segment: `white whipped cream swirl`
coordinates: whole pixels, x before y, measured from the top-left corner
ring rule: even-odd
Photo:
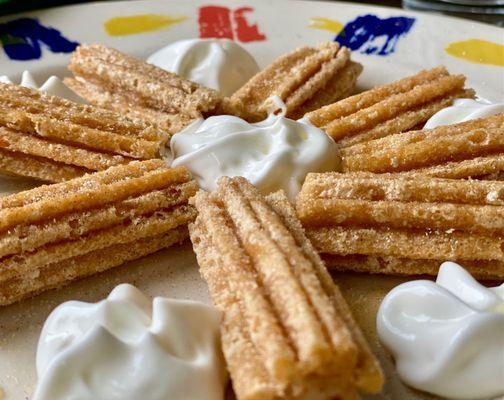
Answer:
[[[437,127],[459,123],[475,119],[492,116],[500,113],[504,113],[504,103],[491,103],[481,99],[477,100],[469,99],[456,99],[452,106],[442,109],[430,118],[425,124],[424,129],[432,129]]]
[[[265,194],[283,189],[291,199],[295,198],[308,172],[321,172],[339,170],[341,161],[339,151],[334,141],[321,130],[305,122],[292,120],[271,114],[266,120],[256,123],[250,123],[237,117],[226,115],[197,120],[183,130],[172,137],[170,145],[172,156],[172,166],[184,165],[192,172],[195,178],[203,189],[210,191],[215,190],[217,180],[222,176],[244,176]]]
[[[177,74],[188,79],[219,91],[225,96],[230,96],[260,70],[253,56],[242,47],[233,41],[225,39],[189,39],[175,42],[159,50],[148,57],[147,62],[158,67]]]
[[[61,97],[76,103],[85,104],[89,104],[86,100],[79,96],[63,83],[60,78],[53,76],[49,78],[41,85],[36,81],[32,74],[28,71],[24,71],[19,85],[28,88],[44,92],[50,95]],[[12,84],[14,83],[8,76],[0,76],[0,83],[5,83]]]
[[[213,308],[201,303],[157,297],[152,301],[131,285],[123,284],[116,287],[105,300],[95,303],[71,301],[62,304],[53,311],[46,321],[41,334],[37,351],[37,372],[40,379],[33,400],[66,400],[70,399],[87,400],[188,400],[223,400],[226,375],[219,343],[219,312]]]
[[[487,288],[472,278],[470,274],[457,264],[445,261],[441,266],[436,282],[425,280],[408,282],[394,288],[385,298],[380,307],[377,318],[378,333],[381,341],[391,352],[395,358],[398,374],[405,383],[415,388],[441,396],[458,400],[471,399],[493,398],[504,394],[504,284],[494,288]]]

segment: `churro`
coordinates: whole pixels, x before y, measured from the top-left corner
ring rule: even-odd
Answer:
[[[84,168],[69,165],[65,165],[45,158],[16,153],[3,150],[0,144],[0,173],[5,175],[22,176],[36,179],[48,182],[59,182],[79,177],[90,171]]]
[[[474,97],[474,91],[464,88],[465,79],[464,75],[450,75],[444,67],[437,67],[397,81],[392,83],[376,87],[372,89],[336,102],[309,113],[305,116],[312,124],[325,130],[341,147],[345,147],[375,139],[411,130],[422,126],[429,118],[442,109],[451,105],[455,99],[465,97]]]
[[[50,96],[31,89],[9,84],[0,84],[0,171],[55,182],[76,177],[88,172],[103,170],[113,166],[127,163],[135,159],[148,159],[161,157],[165,150],[165,144],[170,136],[153,125],[140,119],[131,119],[109,111],[90,106],[80,105],[55,96]]]
[[[171,169],[161,160],[136,161],[65,182],[41,187],[0,198],[0,304],[5,305],[36,294],[42,291],[61,286],[73,280],[87,276],[121,264],[187,239],[187,223],[195,218],[195,210],[187,201],[197,191],[197,185],[184,167]]]
[[[148,121],[156,126],[162,131],[172,135],[180,131],[191,122],[194,118],[189,115],[178,113],[171,113],[163,112],[150,108],[131,103],[124,95],[112,93],[107,91],[98,85],[91,83],[80,77],[74,78],[65,78],[65,84],[92,104],[134,118],[139,118]]]
[[[174,134],[178,126],[213,110],[221,102],[221,97],[218,92],[185,79],[177,75],[103,45],[80,45],[73,54],[68,67],[76,79],[66,79],[65,83],[82,97],[95,104],[136,115],[140,114],[167,129]]]
[[[350,60],[350,50],[334,42],[326,42],[314,48],[306,46],[282,56],[252,78],[241,88],[223,102],[224,113],[236,115],[251,122],[264,119],[273,105],[269,99],[276,94],[285,104],[287,117],[295,119],[302,117],[305,113],[350,95],[354,91],[357,78],[362,71],[362,66]]]
[[[366,392],[378,392],[383,384],[383,377],[379,366],[354,320],[344,299],[312,245],[306,238],[294,210],[282,192],[278,192],[264,199],[246,179],[222,177],[213,193],[199,191],[192,201],[198,212],[197,220],[190,225],[190,234],[203,277],[207,281],[215,306],[223,311],[222,334],[223,349],[238,400],[261,399],[328,399],[357,399],[359,390]]]
[[[500,175],[504,170],[504,113],[493,116],[452,125],[442,126],[429,130],[410,131],[363,143],[342,149],[342,168],[344,172],[355,171],[368,171],[377,173],[392,172],[402,172],[419,173],[437,177],[452,178],[482,178]]]
[[[504,182],[496,181],[443,179],[420,175],[357,173],[345,173],[309,174],[297,199],[297,213],[314,245],[332,267],[342,270],[354,270],[374,273],[415,274],[436,274],[440,262],[447,260],[459,262],[475,275],[481,278],[504,278]]]

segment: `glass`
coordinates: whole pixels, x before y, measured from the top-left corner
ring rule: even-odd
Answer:
[[[402,0],[403,7],[407,9],[427,11],[435,11],[454,16],[478,20],[484,22],[491,23],[500,26],[504,26],[504,0]]]

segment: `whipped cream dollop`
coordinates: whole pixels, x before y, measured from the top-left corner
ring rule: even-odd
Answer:
[[[442,109],[431,117],[425,124],[424,129],[432,129],[441,126],[459,123],[475,119],[487,117],[504,112],[504,103],[491,103],[482,99],[475,100],[471,99],[456,99],[452,106]]]
[[[260,70],[253,56],[242,47],[233,41],[225,39],[190,39],[175,42],[159,50],[148,57],[147,62],[213,89],[220,91],[224,96],[230,96]]]
[[[21,86],[40,91],[72,101],[76,103],[85,104],[89,104],[86,100],[79,96],[64,84],[61,79],[55,76],[50,77],[41,85],[36,81],[32,74],[28,71],[24,71],[21,80],[18,84]],[[6,76],[0,76],[0,82],[11,84],[16,83]]]
[[[210,191],[215,189],[218,178],[222,176],[242,176],[246,178],[265,194],[283,189],[291,199],[295,198],[308,172],[321,172],[339,170],[341,161],[339,151],[334,141],[321,130],[305,122],[291,120],[279,115],[271,114],[266,120],[256,123],[250,123],[237,117],[225,115],[196,120],[183,130],[172,137],[170,145],[173,166],[183,165],[188,168],[203,189]]]
[[[385,298],[380,307],[377,318],[378,333],[381,341],[391,352],[395,358],[398,374],[404,382],[413,387],[441,396],[460,400],[490,398],[504,395],[504,284],[494,288],[486,288],[473,279],[471,275],[456,263],[446,262],[441,265],[436,282],[421,280],[404,283],[393,289]]]
[[[92,400],[100,399],[113,400],[188,400],[223,400],[226,380],[225,366],[220,349],[219,329],[220,317],[219,311],[202,303],[157,297],[152,302],[136,288],[128,284],[123,284],[116,287],[105,300],[95,303],[71,301],[62,304],[53,311],[45,323],[38,344],[36,361],[39,380],[33,400],[61,400],[65,399]]]

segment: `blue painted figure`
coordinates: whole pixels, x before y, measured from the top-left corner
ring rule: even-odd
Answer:
[[[0,24],[0,42],[6,55],[13,60],[28,60],[39,59],[42,54],[41,45],[44,44],[51,51],[55,53],[70,53],[78,46],[78,42],[73,42],[67,39],[56,29],[44,26],[37,19],[27,18],[20,18]]]
[[[393,17],[382,19],[374,15],[369,14],[357,17],[354,21],[347,23],[343,29],[334,40],[353,50],[360,50],[361,53],[368,54],[375,54],[385,56],[395,51],[398,40],[409,32],[415,21],[415,18],[407,17]]]

